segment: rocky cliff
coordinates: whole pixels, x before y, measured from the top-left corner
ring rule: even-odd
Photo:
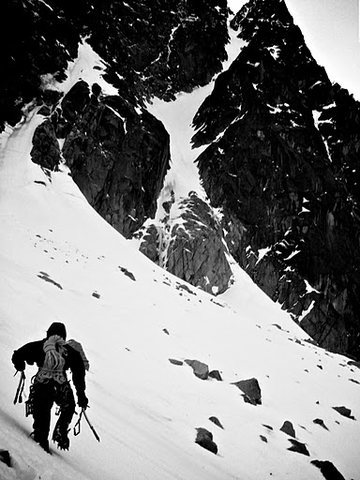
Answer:
[[[91,205],[113,226],[126,237],[130,237],[147,219],[155,214],[157,201],[170,160],[169,137],[162,124],[144,108],[144,102],[156,96],[170,100],[180,91],[190,91],[195,87],[206,84],[221,67],[221,63],[226,57],[225,45],[228,40],[227,18],[228,10],[225,0],[211,2],[193,1],[171,1],[111,2],[105,6],[102,2],[83,0],[75,4],[52,1],[26,4],[16,0],[6,12],[9,22],[18,22],[23,27],[19,35],[14,38],[5,60],[9,75],[2,78],[3,86],[1,128],[5,121],[13,125],[20,120],[27,103],[42,106],[40,111],[47,119],[36,130],[33,142],[32,160],[48,170],[55,170],[63,159],[70,168],[72,176]],[[80,80],[62,98],[53,85],[65,79],[68,62],[77,58],[81,42],[90,47],[102,59],[103,78],[119,93],[110,95],[97,84]],[[58,140],[63,144],[61,153]]]
[[[232,25],[247,44],[231,67],[218,78],[213,91],[200,108],[194,120],[197,131],[193,139],[195,145],[210,144],[198,159],[199,170],[212,205],[224,208],[223,226],[226,231],[225,239],[232,255],[262,289],[275,301],[280,302],[319,344],[338,351],[345,351],[359,357],[359,325],[360,299],[359,189],[360,105],[344,90],[331,84],[323,68],[317,65],[306,46],[299,28],[295,26],[283,0],[252,0],[233,18]]]

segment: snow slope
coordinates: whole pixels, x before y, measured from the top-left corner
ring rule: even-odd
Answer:
[[[324,478],[319,470],[310,463],[314,459],[332,461],[347,480],[359,478],[360,462],[358,451],[360,404],[360,372],[345,357],[328,353],[309,343],[307,335],[257,288],[241,270],[235,270],[236,282],[231,294],[219,301],[159,269],[115,231],[89,206],[64,167],[59,172],[48,175],[30,160],[31,141],[34,129],[44,119],[34,111],[25,121],[2,136],[0,159],[0,218],[2,230],[0,241],[0,323],[0,449],[9,450],[12,460],[11,468],[0,462],[0,480],[134,479],[167,480],[286,479],[307,480]],[[79,437],[71,436],[71,451],[46,454],[29,438],[31,419],[25,418],[22,405],[12,405],[18,381],[10,361],[13,350],[29,341],[41,338],[52,321],[62,321],[67,325],[68,336],[81,342],[91,363],[87,377],[87,393],[90,400],[89,416],[102,440],[98,443],[85,423]],[[198,379],[188,364],[176,365],[168,360],[197,359],[220,371],[223,381]],[[262,405],[246,404],[240,391],[232,382],[256,377],[262,390]],[[198,426],[212,432],[219,450],[216,456],[194,443]],[[306,444],[310,457],[289,450],[291,437],[279,430],[286,420],[293,422],[298,442]],[[332,408],[345,405],[356,419],[346,418]],[[27,390],[35,368],[27,367]],[[208,419],[215,415],[224,427],[220,428]],[[313,422],[321,418],[326,428]],[[190,182],[197,182],[190,173]]]
[[[306,335],[244,275],[238,282],[243,305],[221,304],[203,292],[181,288],[182,283],[158,268],[140,254],[90,208],[64,168],[49,179],[39,167],[30,162],[31,135],[41,118],[35,114],[23,125],[14,130],[3,147],[0,170],[0,211],[2,230],[0,250],[1,288],[0,374],[2,379],[0,401],[0,448],[8,450],[13,458],[13,469],[0,463],[0,477],[4,479],[116,479],[240,479],[278,478],[316,479],[322,477],[320,471],[310,464],[310,459],[331,460],[347,478],[356,478],[360,468],[357,446],[360,430],[358,421],[343,417],[331,407],[343,405],[351,409],[355,418],[359,417],[360,383],[359,370],[347,364],[346,358],[328,353],[304,341]],[[91,364],[87,379],[90,402],[89,416],[102,439],[98,444],[85,424],[79,437],[71,437],[71,451],[49,456],[27,437],[31,429],[31,421],[23,417],[23,407],[11,404],[18,380],[13,374],[10,359],[13,350],[28,341],[42,337],[51,321],[64,321],[70,338],[74,337],[83,343]],[[197,359],[220,371],[224,381],[197,379],[188,365],[176,366],[169,359]],[[262,390],[263,405],[255,406],[244,402],[239,389],[230,383],[256,376]],[[293,422],[299,441],[307,444],[311,458],[288,450],[290,444],[287,435],[278,430],[286,419]],[[215,456],[194,443],[197,426],[211,430],[220,452]],[[219,418],[225,430],[211,423],[208,418],[213,415]],[[329,431],[312,422],[316,418],[323,419]],[[34,370],[27,367],[27,386]],[[123,272],[132,272],[135,281]]]

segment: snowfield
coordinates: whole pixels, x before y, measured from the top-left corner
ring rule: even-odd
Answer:
[[[313,345],[308,336],[233,263],[234,285],[223,296],[212,297],[162,270],[138,252],[133,243],[124,239],[89,206],[64,165],[57,173],[47,173],[30,161],[34,129],[44,120],[34,109],[24,122],[2,134],[0,160],[0,298],[0,450],[8,451],[11,457],[11,467],[0,461],[0,480],[114,480],[258,480],[266,479],[319,480],[325,477],[311,461],[332,462],[346,480],[358,480],[360,469],[358,445],[360,437],[360,369],[346,357],[327,352]],[[81,342],[91,364],[87,377],[88,415],[101,439],[99,444],[83,420],[79,437],[70,434],[70,452],[57,451],[52,445],[53,455],[46,454],[30,437],[32,418],[25,418],[23,404],[12,405],[18,381],[11,363],[12,351],[27,342],[43,338],[48,327],[54,320],[65,323],[70,338]],[[191,133],[186,115],[186,124],[172,127],[174,162],[169,180],[179,185],[179,195],[186,195],[184,180],[178,174],[188,156],[178,148]],[[261,389],[261,405],[245,402],[244,393],[233,383],[256,377]],[[197,360],[220,373],[222,380],[198,378],[185,360]],[[219,450],[216,455],[195,443],[198,428],[207,428]],[[201,189],[192,162],[187,171],[191,187]],[[292,422],[296,437],[280,430],[285,421]],[[26,394],[36,369],[28,366],[26,370]],[[342,406],[352,411],[349,418],[333,408]],[[191,105],[191,97],[179,96],[179,100]],[[217,417],[223,428],[212,422],[209,417]],[[92,53],[85,48],[89,66]],[[83,79],[86,72],[73,68]],[[159,112],[163,106],[155,104],[153,108]],[[170,119],[165,111],[162,121]],[[300,453],[289,448],[302,449]]]
[[[35,127],[43,119],[35,114],[9,135],[3,146],[0,169],[0,211],[2,230],[0,249],[1,285],[0,375],[2,379],[0,401],[0,448],[10,451],[12,468],[0,462],[0,474],[3,479],[153,479],[247,479],[272,478],[321,479],[323,474],[309,462],[314,459],[331,461],[347,479],[359,479],[360,461],[358,454],[360,390],[360,371],[343,356],[331,354],[307,342],[308,336],[254,285],[242,271],[235,271],[235,286],[222,298],[214,298],[171,276],[145,258],[90,207],[72,180],[66,167],[49,177],[30,160],[31,139]],[[98,443],[84,422],[80,436],[71,436],[71,452],[56,452],[51,456],[42,451],[28,436],[31,431],[31,418],[25,419],[23,405],[12,405],[18,381],[10,361],[13,350],[25,343],[42,337],[53,320],[66,323],[69,338],[75,338],[83,344],[91,364],[87,379],[87,393],[90,400],[89,416],[102,440]],[[223,381],[198,379],[187,364],[175,365],[168,360],[196,359],[220,371]],[[263,404],[255,406],[245,402],[239,389],[231,383],[254,377],[259,381]],[[211,430],[219,451],[216,456],[194,443],[198,426]],[[306,444],[310,457],[289,450],[291,437],[279,430],[287,419],[292,422],[299,442]],[[356,419],[346,418],[332,408],[345,405]],[[35,369],[28,366],[26,392]],[[220,428],[208,420],[215,415],[224,427]],[[321,418],[327,428],[313,422]]]

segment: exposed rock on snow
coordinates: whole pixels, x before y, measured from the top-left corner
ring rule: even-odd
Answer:
[[[204,428],[201,427],[196,429],[197,430],[197,434],[195,442],[204,448],[215,454],[219,453],[218,452],[218,448],[216,444],[213,440],[213,435],[211,432]]]
[[[212,211],[208,204],[202,200],[193,192],[188,198],[181,200],[177,208],[173,206],[169,217],[161,224],[157,226],[150,224],[144,232],[140,246],[140,251],[175,275],[185,280],[193,285],[213,294],[221,294],[229,287],[232,274],[226,255],[227,251],[222,238],[222,230],[218,220],[214,216]]]
[[[222,378],[220,372],[217,370],[213,370],[209,372],[209,377],[212,378],[213,378],[218,381],[222,381]]]
[[[245,402],[250,403],[254,405],[261,405],[262,402],[261,397],[261,390],[257,378],[250,378],[252,379],[242,380],[232,384],[236,386],[244,393],[243,397],[244,397]]]
[[[318,419],[314,419],[313,422],[314,423],[319,425],[325,429],[325,430],[329,430],[322,419],[316,418]]]
[[[310,462],[315,466],[320,469],[321,472],[326,480],[346,480],[343,476],[337,469],[333,464],[332,462],[328,461],[327,461],[314,460]]]
[[[136,279],[134,275],[134,274],[124,267],[119,266],[119,268],[122,273],[133,281],[136,281]]]
[[[293,451],[294,452],[299,453],[306,456],[310,456],[310,454],[305,444],[293,439],[289,439],[289,440],[292,445],[292,446],[288,448],[289,451]]]
[[[0,450],[0,461],[2,462],[10,468],[12,467],[11,457],[9,451],[1,449]]]
[[[192,367],[194,374],[199,378],[206,381],[209,375],[209,369],[207,365],[197,360],[190,360],[188,359],[184,362],[188,364],[188,365]]]
[[[171,358],[169,360],[170,364],[171,363],[178,366],[182,366],[183,364],[183,362],[179,360]]]
[[[173,225],[170,232],[170,240],[167,252],[166,268],[173,274],[210,293],[217,294],[224,292],[228,287],[232,273],[225,255],[226,249],[222,241],[221,227],[211,213],[210,207],[193,193],[189,198],[182,201],[179,207],[180,216]]]
[[[344,406],[338,406],[332,408],[337,411],[337,412],[343,416],[344,416],[353,420],[355,420],[355,417],[351,415],[351,410]]]
[[[57,170],[61,160],[61,156],[58,142],[53,125],[49,120],[47,120],[40,125],[39,125],[35,131],[33,138],[33,147],[31,151],[31,157],[33,162],[51,171]]]
[[[209,420],[220,428],[223,429],[224,429],[224,428],[220,421],[217,417],[213,416],[209,417]]]
[[[285,421],[280,430],[288,435],[293,437],[296,438],[296,435],[295,430],[292,423],[289,421]]]
[[[60,283],[59,283],[55,281],[45,272],[41,272],[36,276],[41,279],[55,286],[61,290],[63,289],[63,288]]]

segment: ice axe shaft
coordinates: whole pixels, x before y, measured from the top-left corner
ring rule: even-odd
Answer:
[[[25,384],[25,374],[22,370],[21,374],[18,387],[17,388],[14,400],[13,402],[15,406],[16,403],[22,403],[22,396]]]
[[[85,411],[85,409],[82,409],[82,412],[85,418],[85,419],[94,435],[98,442],[99,441],[100,443],[100,438],[95,429],[89,420]]]

